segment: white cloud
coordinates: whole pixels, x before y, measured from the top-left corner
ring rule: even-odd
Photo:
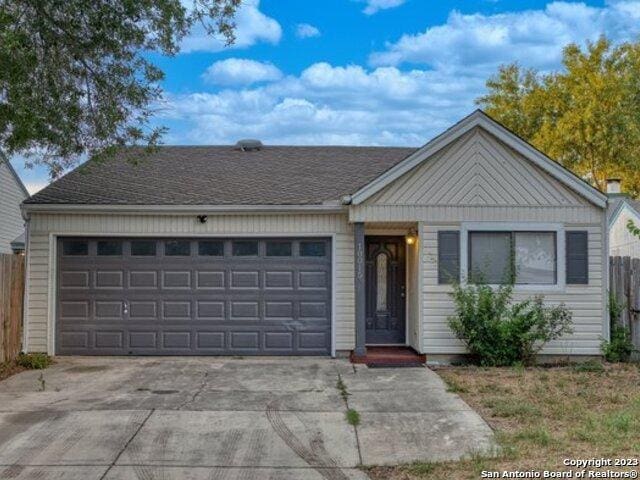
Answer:
[[[32,195],[36,193],[41,190],[49,184],[49,182],[45,181],[36,181],[32,182],[26,182],[24,183],[25,187],[31,196]]]
[[[261,62],[248,59],[231,58],[224,60],[215,62],[209,67],[202,76],[204,81],[211,84],[227,86],[236,85],[247,85],[260,82],[276,81],[282,77],[281,71],[271,63]]]
[[[240,138],[259,138],[269,144],[318,144],[421,145],[475,108],[474,100],[484,93],[486,79],[497,70],[497,65],[517,60],[524,66],[544,69],[560,67],[561,48],[568,42],[595,39],[603,32],[615,40],[634,38],[640,31],[640,0],[609,1],[600,9],[580,3],[552,2],[542,10],[490,15],[452,13],[446,23],[432,27],[418,35],[407,35],[371,57],[371,66],[351,65],[338,66],[322,62],[312,64],[298,75],[286,76],[266,84],[224,89],[215,93],[168,95],[165,119],[173,127],[170,133],[171,142],[200,144],[231,143]]]
[[[367,4],[363,11],[366,15],[372,15],[376,13],[381,10],[393,8],[397,7],[405,3],[406,0],[366,0]]]
[[[181,143],[209,144],[216,143],[231,143],[240,138],[255,137],[271,144],[322,144],[419,145],[449,125],[450,120],[469,112],[475,94],[482,85],[482,80],[473,78],[439,79],[433,72],[418,70],[403,72],[394,67],[384,67],[368,70],[360,66],[333,66],[327,63],[315,63],[297,76],[289,76],[270,84],[251,88],[221,90],[217,93],[199,93],[167,96],[166,118],[185,129],[179,133],[172,131],[172,139]]]
[[[316,37],[320,36],[321,34],[320,30],[316,27],[312,25],[305,23],[301,23],[296,26],[296,36],[302,39]]]
[[[556,67],[561,59],[562,49],[567,43],[574,42],[582,44],[587,40],[595,40],[604,33],[616,40],[634,38],[640,31],[640,1],[636,0],[609,1],[604,7],[590,7],[583,3],[555,2],[549,3],[544,10],[534,10],[487,15],[479,14],[463,14],[455,11],[450,14],[445,24],[428,28],[423,33],[403,35],[397,42],[388,44],[385,50],[371,55],[370,60],[371,65],[398,65],[404,63],[422,64],[445,70],[491,72],[500,64],[516,61],[540,69]]]
[[[235,17],[236,28],[235,33],[236,39],[231,48],[245,48],[260,42],[276,44],[280,41],[282,34],[282,28],[276,20],[265,15],[259,9],[260,0],[244,0]],[[185,53],[196,51],[203,51],[216,52],[222,50],[225,46],[224,39],[207,34],[202,25],[196,25],[188,36],[184,38],[180,50]]]

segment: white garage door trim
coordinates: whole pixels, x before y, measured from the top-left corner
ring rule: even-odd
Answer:
[[[134,238],[138,237],[151,238],[165,238],[169,237],[182,238],[209,238],[213,236],[220,238],[240,237],[245,238],[289,238],[293,236],[303,238],[325,237],[331,239],[331,339],[331,356],[336,357],[336,257],[336,233],[317,233],[300,233],[296,232],[253,234],[241,232],[207,233],[170,232],[166,233],[99,233],[84,231],[72,231],[68,232],[50,232],[49,237],[49,264],[53,266],[48,273],[48,281],[49,285],[47,307],[48,339],[47,346],[49,355],[55,355],[56,336],[56,309],[58,257],[57,246],[57,237],[85,237]]]

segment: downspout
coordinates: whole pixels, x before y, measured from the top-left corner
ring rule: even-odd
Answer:
[[[21,352],[26,353],[28,342],[28,318],[29,296],[30,274],[30,214],[25,209],[23,204],[21,204],[21,213],[25,223],[25,281],[23,297],[22,340]]]

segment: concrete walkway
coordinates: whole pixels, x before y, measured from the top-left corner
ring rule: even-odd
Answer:
[[[381,369],[354,366],[343,360],[287,358],[75,358],[61,358],[48,370],[24,372],[0,383],[0,478],[22,479],[143,480],[257,479],[342,480],[368,478],[357,466],[404,463],[416,460],[445,460],[492,448],[493,437],[488,425],[456,395],[449,393],[438,376],[427,368]],[[345,409],[354,408],[361,414],[361,423],[356,429],[345,421]],[[349,394],[347,406],[335,385],[341,376]]]

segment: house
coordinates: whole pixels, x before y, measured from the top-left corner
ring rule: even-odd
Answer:
[[[351,350],[362,356],[370,345],[406,345],[437,360],[465,353],[465,349],[448,328],[447,317],[453,313],[452,282],[466,279],[469,271],[482,273],[489,282],[500,282],[513,260],[518,266],[516,297],[520,299],[543,293],[548,303],[564,303],[573,311],[574,333],[545,346],[544,355],[599,355],[601,339],[609,337],[606,310],[607,278],[606,196],[539,152],[478,110],[420,148],[318,147],[263,146],[252,140],[234,146],[164,147],[135,163],[126,159],[139,157],[137,150],[126,150],[114,161],[90,162],[42,190],[23,204],[28,220],[28,277],[25,338],[26,350],[65,355],[254,355],[340,355]]]
[[[24,234],[24,220],[21,213],[20,205],[29,195],[21,180],[11,165],[9,161],[0,154],[0,254],[8,254],[25,247],[15,244],[12,249],[12,243],[20,236]]]
[[[611,256],[627,256],[640,258],[640,238],[632,234],[627,227],[629,220],[633,221],[636,226],[640,227],[640,202],[630,198],[621,192],[619,179],[609,179],[607,182],[607,192],[609,196],[608,221],[609,227],[609,250]]]

